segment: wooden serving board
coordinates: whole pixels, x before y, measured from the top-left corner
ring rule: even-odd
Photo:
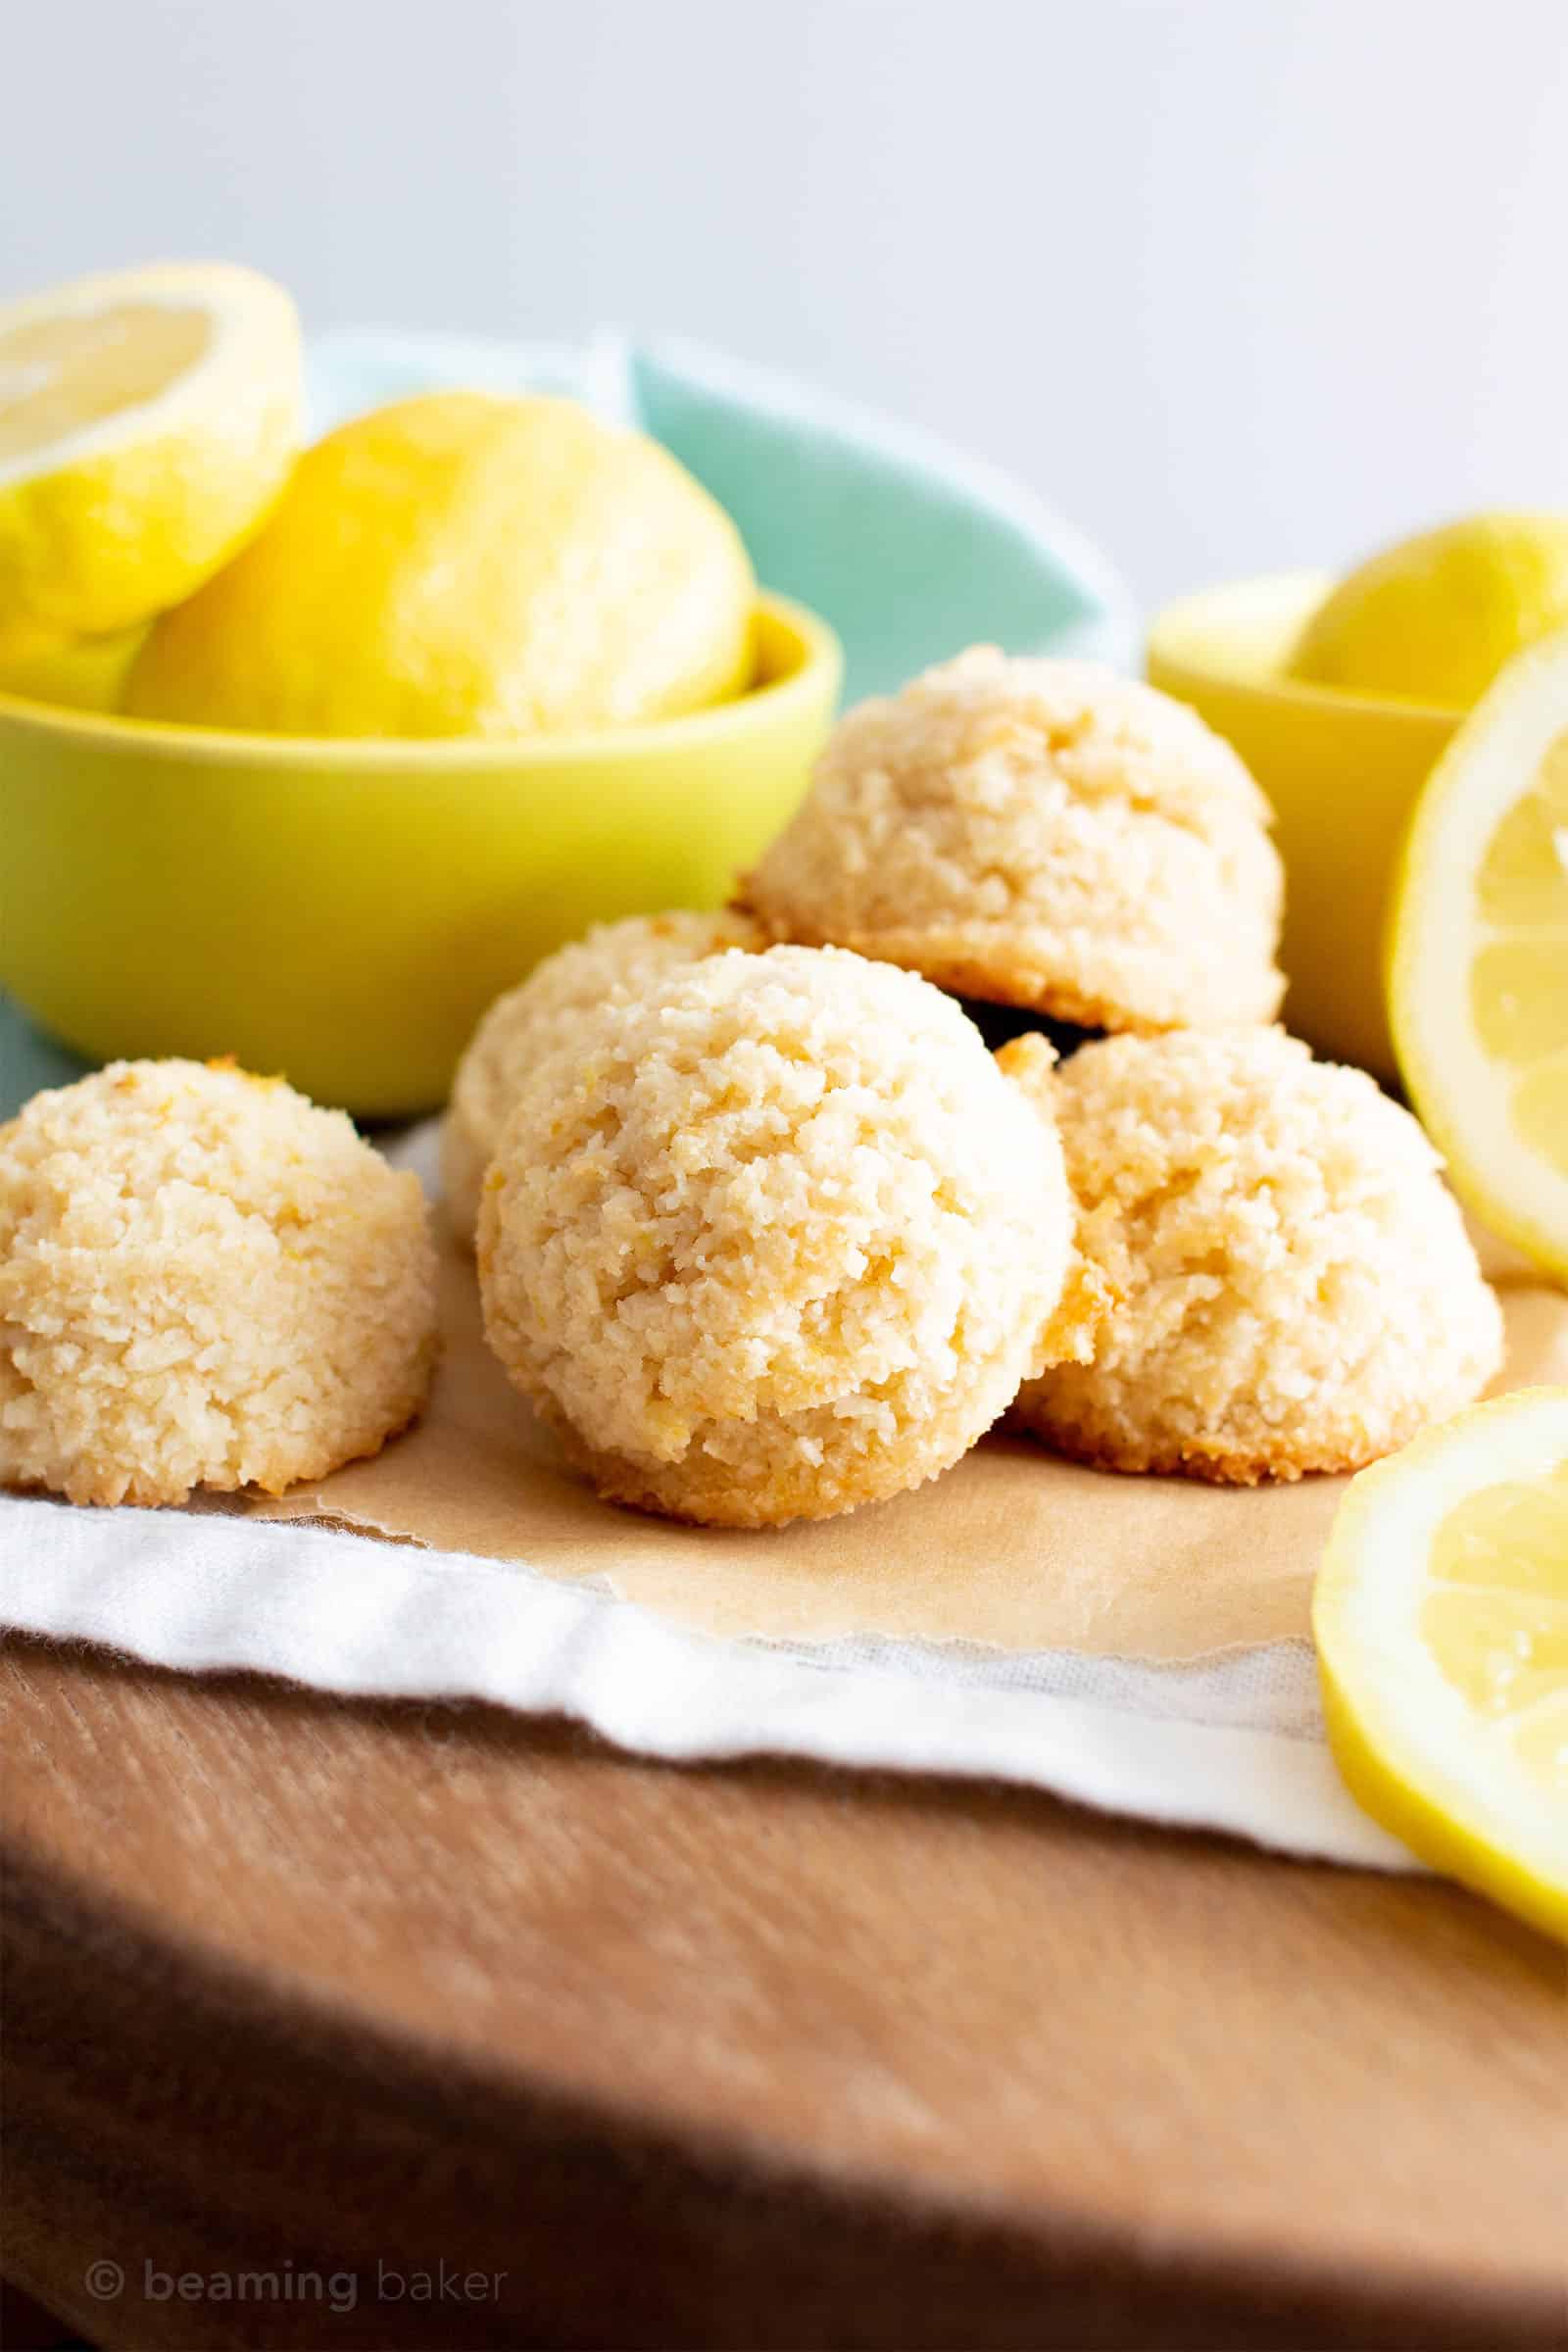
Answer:
[[[6,2270],[105,2347],[692,2346],[1541,2347],[1562,2343],[1568,2159],[1568,1976],[1561,1951],[1450,1886],[1274,1861],[1231,1843],[1097,1818],[1034,1793],[767,1763],[684,1770],[628,1760],[568,1730],[473,1708],[350,1703],[239,1677],[195,1680],[19,1640],[1,1648],[7,2030]]]

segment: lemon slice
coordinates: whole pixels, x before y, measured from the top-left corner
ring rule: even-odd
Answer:
[[[283,482],[302,425],[302,367],[298,322],[287,294],[251,270],[224,265],[168,265],[92,277],[0,307],[0,646],[36,637],[88,638],[130,627],[184,597],[221,564],[263,516]]]
[[[1391,946],[1390,1013],[1399,1066],[1420,1115],[1448,1160],[1455,1186],[1485,1221],[1562,1279],[1568,1279],[1568,632],[1519,656],[1453,739],[1422,790],[1396,887]]]
[[[1568,1938],[1568,1388],[1542,1388],[1482,1404],[1428,1432],[1400,1453],[1355,1478],[1338,1514],[1314,1594],[1313,1618],[1331,1744],[1348,1787],[1364,1808],[1426,1860],[1554,1935]]]

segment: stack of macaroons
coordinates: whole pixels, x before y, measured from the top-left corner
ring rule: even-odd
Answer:
[[[459,1069],[443,1147],[449,1214],[477,1247],[487,1336],[507,1371],[608,1497],[684,1519],[750,1527],[830,1515],[914,1488],[956,1462],[1004,1412],[1059,1451],[1103,1467],[1245,1483],[1359,1467],[1473,1398],[1500,1363],[1501,1320],[1427,1138],[1363,1073],[1321,1063],[1275,1027],[1280,874],[1259,794],[1232,753],[1186,709],[1107,671],[976,650],[840,723],[805,806],[745,883],[738,911],[631,918],[563,950],[490,1009]],[[435,1348],[435,1256],[421,1195],[334,1113],[228,1066],[125,1062],[33,1101],[0,1135],[0,1486],[47,1488],[83,1502],[180,1502],[197,1487],[278,1489],[375,1450],[421,1408]],[[957,991],[1033,1021],[1059,1017],[1103,1031],[1063,1064],[1038,1031],[990,1054]]]
[[[972,651],[841,721],[798,815],[744,882],[732,915],[634,917],[552,957],[488,1014],[459,1074],[445,1146],[450,1208],[465,1237],[477,1225],[488,1336],[502,1361],[608,1496],[681,1517],[754,1526],[835,1512],[913,1487],[955,1461],[1016,1396],[1018,1423],[1061,1450],[1104,1466],[1243,1483],[1362,1465],[1475,1396],[1500,1362],[1500,1317],[1425,1136],[1364,1074],[1321,1064],[1270,1023],[1284,988],[1274,963],[1283,887],[1261,795],[1232,751],[1184,706],[1097,666]],[[940,990],[1112,1033],[1058,1069],[1043,1036],[1024,1035],[992,1060],[971,1021]]]

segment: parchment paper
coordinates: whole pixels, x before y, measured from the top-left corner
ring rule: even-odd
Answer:
[[[713,1633],[818,1642],[858,1634],[1171,1660],[1307,1635],[1310,1583],[1346,1481],[1326,1478],[1250,1492],[1097,1472],[1058,1461],[1033,1442],[994,1436],[934,1485],[841,1519],[762,1533],[683,1528],[601,1503],[561,1456],[484,1347],[473,1260],[449,1244],[442,1264],[445,1356],[424,1421],[375,1458],[255,1508],[271,1517],[318,1516],[437,1547],[525,1562],[556,1578],[597,1579],[670,1619]],[[1568,1381],[1568,1299],[1505,1251],[1482,1242],[1484,1258],[1503,1298],[1510,1341],[1503,1388]]]

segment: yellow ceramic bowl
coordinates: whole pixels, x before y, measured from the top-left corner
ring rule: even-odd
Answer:
[[[1288,883],[1281,961],[1290,981],[1283,1018],[1318,1051],[1394,1078],[1396,1069],[1385,1012],[1384,934],[1397,853],[1420,786],[1462,717],[1461,711],[1295,683],[1281,673],[1300,628],[1334,583],[1327,574],[1292,573],[1234,584],[1183,599],[1160,613],[1147,647],[1151,682],[1189,703],[1236,748],[1272,803]]]
[[[842,653],[831,629],[802,608],[766,598],[759,615],[760,684],[737,702],[631,731],[514,742],[312,741],[193,729],[75,712],[0,695],[0,980],[42,1026],[87,1056],[234,1054],[245,1067],[285,1074],[315,1099],[368,1116],[408,1115],[443,1102],[456,1058],[482,1008],[544,955],[598,920],[675,906],[713,906],[796,808],[837,702]]]

